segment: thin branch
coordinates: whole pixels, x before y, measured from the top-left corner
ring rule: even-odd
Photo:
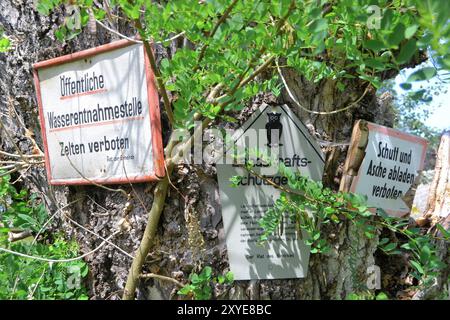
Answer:
[[[84,254],[77,257],[65,259],[50,259],[38,256],[33,256],[18,252],[4,248],[0,247],[0,251],[1,251],[12,254],[18,256],[30,259],[47,262],[52,263],[62,263],[76,261],[84,258],[85,257],[94,253],[104,246],[104,245],[108,243],[106,242],[121,232],[120,230],[115,232],[105,239],[99,246],[92,250]]]
[[[22,155],[14,154],[3,151],[0,150],[0,155],[2,155],[13,158],[43,158],[43,155]]]
[[[104,189],[108,191],[117,192],[119,192],[123,194],[128,198],[128,193],[124,190],[121,188],[115,189],[107,187],[104,185],[99,184],[92,180],[86,177],[73,163],[68,155],[66,155],[66,157],[68,160],[72,168],[84,179],[91,184],[100,188]]]
[[[17,232],[9,232],[8,235],[8,241],[10,242],[14,242],[22,240],[31,236],[32,235],[32,231],[30,230],[23,230],[25,231]]]
[[[113,29],[107,26],[98,20],[96,18],[96,23],[105,29],[118,36],[121,38],[125,39],[134,43],[140,44],[144,43],[140,40],[137,40],[122,34],[116,30]]]
[[[237,88],[237,89],[241,88],[246,85],[250,82],[258,75],[262,72],[274,61],[275,57],[275,56],[272,55],[259,67],[248,77],[240,82]]]
[[[215,34],[220,26],[228,17],[232,10],[239,0],[234,0],[228,7],[224,12],[215,25],[212,31],[209,35],[209,38],[213,38]],[[201,49],[196,66],[194,68],[194,72],[198,69],[200,64],[204,57],[207,49],[209,45],[205,43]]]
[[[184,287],[184,284],[173,278],[160,275],[152,273],[148,273],[146,274],[142,274],[141,273],[140,278],[145,279],[149,279],[151,278],[166,281],[170,282],[180,287]]]
[[[154,43],[161,44],[162,44],[166,42],[170,42],[184,35],[185,35],[185,33],[187,32],[183,31],[179,33],[174,36],[171,37],[161,41],[156,42]]]
[[[169,122],[173,128],[174,125],[174,118],[170,101],[169,100],[167,91],[165,85],[158,67],[157,67],[155,58],[152,50],[148,41],[147,40],[143,40],[144,47],[150,63],[153,72],[157,81],[158,90],[163,99],[165,110],[167,114]],[[139,33],[142,39],[145,39],[145,36],[141,22],[138,20],[134,20],[135,26]]]
[[[42,273],[40,277],[36,283],[33,288],[33,290],[30,294],[29,296],[29,300],[32,300],[35,293],[40,283],[44,277],[46,270],[47,266],[44,266],[43,272]]]
[[[64,214],[63,214],[65,218],[69,220],[70,222],[74,224],[80,228],[93,235],[99,238],[115,248],[128,257],[132,259],[134,258],[133,256],[121,248],[117,245],[107,239],[92,231],[88,229],[74,220],[69,217],[68,215]]]
[[[121,38],[128,40],[134,43],[141,44],[143,43],[143,41],[129,37],[110,27],[109,27],[100,21],[96,19],[96,23],[108,31],[120,37]],[[183,31],[171,37],[161,41],[155,42],[158,44],[162,44],[166,42],[170,42],[182,36],[187,32]]]
[[[53,214],[42,226],[34,238],[32,242],[32,246],[33,245],[36,243],[39,236],[45,230],[47,226],[54,218],[58,213],[67,208],[73,204],[81,200],[81,198],[79,198],[67,204],[62,207],[58,208]]]

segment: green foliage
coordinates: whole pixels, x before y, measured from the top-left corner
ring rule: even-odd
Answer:
[[[87,276],[88,270],[87,264],[80,260],[67,263],[60,263],[54,264],[21,257],[0,251],[0,299],[87,299],[87,292],[80,281]],[[31,230],[33,234],[37,234],[49,217],[43,205],[39,203],[37,198],[28,194],[26,190],[17,191],[10,182],[10,175],[0,176],[0,246],[10,250],[27,254],[33,256],[39,256],[57,260],[78,256],[78,247],[75,241],[66,241],[62,234],[44,234],[43,239],[33,244],[33,236],[19,241],[10,242],[7,235],[12,231]]]
[[[389,298],[387,294],[383,292],[381,292],[376,295],[369,291],[357,294],[359,293],[352,293],[348,295],[347,294],[346,300],[389,300]]]
[[[262,90],[271,91],[277,96],[280,91],[280,82],[274,78],[277,68],[268,68],[268,74],[254,82],[241,83],[267,60],[280,58],[286,63],[281,67],[292,67],[311,82],[318,82],[324,79],[333,79],[342,91],[349,80],[359,78],[379,88],[381,84],[380,75],[386,70],[399,69],[430,47],[438,53],[440,66],[450,70],[449,2],[444,0],[408,0],[400,1],[374,0],[308,1],[264,0],[244,1],[221,0],[207,1],[178,0],[163,2],[154,2],[139,0],[116,0],[108,2],[112,12],[117,12],[132,23],[138,21],[143,28],[137,31],[144,37],[168,46],[173,35],[183,33],[189,45],[176,51],[172,58],[161,60],[161,71],[166,87],[174,95],[173,107],[176,127],[191,128],[193,115],[198,112],[207,118],[214,119],[223,111],[239,111],[244,102]],[[108,18],[104,6],[99,6],[90,0],[80,0],[65,9],[66,18],[63,25],[55,32],[59,40],[70,39],[79,34],[91,15],[100,20]],[[40,0],[37,9],[42,14],[47,15],[54,10],[59,10],[66,1],[60,0]],[[222,84],[221,97],[213,101],[207,99],[209,93],[217,84]],[[425,68],[407,81],[413,82],[431,76],[432,70]],[[409,82],[403,86],[408,89]]]
[[[273,208],[267,211],[260,221],[260,225],[264,231],[261,237],[262,242],[268,240],[271,235],[276,233],[283,216],[287,215],[291,221],[297,225],[299,229],[306,233],[305,243],[311,246],[311,253],[327,253],[330,247],[322,233],[322,227],[326,225],[339,224],[343,218],[347,218],[360,227],[367,237],[373,238],[376,235],[374,227],[368,222],[373,219],[365,203],[365,198],[357,194],[347,193],[336,193],[328,188],[324,188],[321,182],[314,181],[306,177],[296,174],[282,163],[280,163],[279,173],[288,179],[288,186],[292,192],[282,192],[281,196],[275,201]]]
[[[442,72],[436,74],[437,70],[430,62],[433,58],[430,58],[430,61],[423,64],[417,70],[407,77],[404,70],[400,72],[399,77],[417,80],[417,83],[405,82],[400,84],[400,90],[396,90],[394,79],[385,82],[383,88],[378,92],[381,94],[388,91],[393,97],[391,108],[395,114],[394,127],[400,130],[423,137],[429,141],[429,149],[437,150],[442,132],[438,129],[432,128],[426,125],[426,121],[433,111],[432,105],[433,97],[446,93],[446,83],[436,78],[441,76]],[[418,81],[423,78],[425,80]]]
[[[4,34],[2,29],[0,27],[0,53],[7,52],[10,48],[11,42],[10,44],[10,39],[6,36]]]
[[[425,285],[430,284],[434,279],[447,265],[441,260],[437,254],[437,249],[434,243],[435,237],[428,233],[423,234],[419,228],[408,228],[408,218],[400,219],[388,216],[382,210],[378,210],[378,214],[381,218],[379,225],[388,229],[400,235],[406,239],[403,244],[394,242],[389,242],[382,239],[383,244],[381,249],[388,254],[398,254],[404,251],[410,252],[410,258],[409,262],[413,270],[412,275]],[[446,241],[450,241],[449,233],[444,228],[438,224],[437,227],[440,230],[444,230],[442,239]]]
[[[358,194],[350,193],[334,192],[328,188],[323,187],[321,183],[295,173],[281,162],[279,173],[288,179],[289,189],[283,190],[280,197],[275,201],[274,206],[260,219],[260,225],[263,229],[260,241],[269,241],[271,236],[277,232],[282,221],[282,217],[286,215],[298,226],[299,234],[306,233],[307,237],[302,237],[306,244],[311,246],[311,254],[319,253],[326,254],[331,247],[327,236],[321,231],[327,226],[340,224],[345,220],[349,221],[363,234],[370,239],[374,238],[385,228],[398,235],[399,241],[392,241],[386,237],[379,240],[379,249],[386,254],[390,255],[408,252],[409,262],[412,269],[411,274],[425,286],[430,284],[440,271],[448,266],[439,258],[434,242],[436,238],[427,233],[423,234],[420,229],[408,227],[408,218],[399,218],[388,216],[382,209],[377,209],[374,215],[366,205],[366,198]],[[441,240],[450,241],[450,232],[446,231],[441,225],[436,226],[442,234]]]
[[[190,274],[189,281],[190,283],[186,285],[178,291],[178,294],[193,298],[196,300],[206,300],[211,299],[212,295],[212,284],[217,283],[223,285],[230,285],[233,283],[234,279],[233,275],[230,271],[223,275],[218,275],[217,277],[213,277],[212,272],[212,267],[207,266],[201,271],[200,275],[194,272]]]
[[[75,1],[57,0],[39,0],[36,6],[36,10],[43,15],[49,15],[54,10],[61,10],[64,14],[65,18],[63,24],[58,27],[55,31],[55,37],[61,42],[70,40],[81,34],[82,28],[86,26],[90,18],[89,12],[92,10],[92,16],[99,19],[104,18],[105,12],[98,8],[93,8],[93,0],[79,0]]]

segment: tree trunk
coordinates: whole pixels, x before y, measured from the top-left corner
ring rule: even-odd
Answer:
[[[33,63],[110,42],[117,39],[100,28],[95,35],[85,33],[67,44],[59,44],[52,33],[64,17],[57,13],[45,18],[32,10],[33,1],[7,0],[0,2],[0,22],[11,37],[15,48],[6,54],[0,54],[0,117],[12,140],[2,131],[0,135],[0,150],[16,152],[16,146],[24,153],[33,153],[33,141],[27,137],[26,129],[31,132],[41,150],[43,145],[38,120],[38,111],[32,79],[31,68]],[[228,270],[225,240],[215,168],[207,165],[196,167],[186,165],[175,168],[164,209],[154,245],[144,266],[144,271],[172,277],[185,282],[192,270],[208,265],[218,274]],[[348,294],[365,286],[368,277],[367,269],[374,264],[374,253],[376,249],[376,239],[369,241],[349,223],[341,223],[334,229],[327,230],[328,239],[333,242],[333,249],[328,255],[312,255],[308,276],[304,279],[247,281],[236,282],[230,290],[218,285],[214,288],[214,296],[218,298],[272,299],[343,299]],[[130,219],[131,230],[111,240],[131,255],[138,247],[146,224],[148,210],[151,206],[154,184],[137,184],[120,186],[132,196],[129,200],[123,194],[111,192],[92,186],[66,187],[49,187],[43,166],[31,169],[19,179],[18,184],[40,195],[51,212],[72,201],[77,201],[65,210],[74,220],[103,237],[109,236],[117,223],[126,213]],[[324,147],[327,158],[324,183],[337,189],[354,120],[359,118],[385,125],[393,125],[393,114],[388,112],[387,105],[376,98],[374,89],[369,89],[361,101],[347,111],[332,115],[315,115],[298,108],[283,89],[281,100],[289,105]],[[346,82],[346,88],[342,93],[333,80],[324,80],[316,84],[309,82],[291,70],[283,70],[287,82],[296,97],[305,108],[315,111],[330,111],[344,107],[362,96],[367,86],[360,80]],[[108,244],[88,258],[90,274],[87,284],[93,299],[118,299],[122,293],[132,259]],[[138,290],[137,299],[174,298],[177,287],[172,283],[156,279],[141,280]],[[68,237],[75,237],[84,253],[101,244],[101,239],[75,226],[60,216],[52,226],[53,230],[62,228]],[[261,94],[238,117],[242,124],[264,99]],[[130,31],[127,26],[116,25],[121,32],[130,35]],[[156,50],[159,57],[166,52]],[[335,146],[323,141],[338,142]]]
[[[427,210],[422,218],[417,219],[418,224],[429,227],[428,232],[438,237],[442,237],[442,233],[435,226],[439,224],[448,231],[450,231],[450,131],[446,131],[442,135],[436,159],[436,164],[434,177],[429,190],[429,195],[427,203]],[[449,271],[447,267],[446,269],[441,271],[433,285],[415,294],[414,299],[432,299],[441,298],[439,294],[450,294]],[[437,249],[437,254],[442,261],[449,265],[450,259],[448,244],[445,240],[435,240],[435,244]]]
[[[426,215],[428,217],[434,217],[434,219],[444,220],[450,215],[450,130],[443,133],[439,147],[437,157],[434,177],[429,190],[429,198],[428,196]]]

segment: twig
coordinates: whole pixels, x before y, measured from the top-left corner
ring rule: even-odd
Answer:
[[[150,63],[150,65],[155,76],[158,86],[158,90],[163,99],[165,110],[167,114],[168,120],[172,127],[174,126],[174,118],[171,105],[168,96],[166,88],[160,72],[156,64],[156,61],[152,50],[148,41],[147,40],[143,40],[144,47]],[[134,20],[135,26],[139,33],[142,39],[145,39],[145,37],[141,22],[138,20]]]
[[[85,257],[94,253],[104,246],[107,242],[109,240],[113,237],[121,232],[122,231],[116,231],[104,240],[99,246],[92,250],[84,254],[77,257],[65,259],[50,259],[38,256],[33,256],[25,254],[4,248],[0,247],[0,251],[1,251],[22,257],[35,260],[47,262],[52,263],[62,263],[76,261],[84,258]]]
[[[44,266],[43,272],[42,273],[40,277],[36,283],[33,288],[33,290],[30,294],[29,296],[29,300],[32,300],[36,290],[37,290],[37,289],[45,274],[47,266]]]
[[[62,207],[58,208],[55,212],[44,224],[40,229],[34,238],[32,244],[33,245],[36,243],[39,236],[46,228],[48,224],[52,221],[57,214],[66,208],[77,202],[81,200],[81,198],[78,199],[73,201],[69,203]]]
[[[8,157],[15,158],[43,158],[43,155],[22,155],[14,154],[3,151],[0,150],[0,154]]]
[[[104,241],[118,250],[125,255],[131,258],[131,259],[135,258],[133,256],[121,248],[117,245],[107,239],[92,231],[88,229],[74,220],[69,217],[68,215],[64,214],[64,217],[77,226],[82,229],[89,233],[94,235]]]
[[[133,38],[129,37],[110,27],[109,27],[100,21],[96,19],[96,23],[108,31],[122,38],[130,41],[137,44],[142,44],[143,42],[144,41]],[[169,38],[154,43],[160,44],[164,44],[164,43],[173,41],[182,36],[187,32],[183,31]]]
[[[173,278],[160,275],[152,273],[148,273],[146,274],[142,274],[141,273],[140,278],[147,279],[152,278],[161,280],[171,282],[175,284],[180,287],[184,287],[184,284]]]
[[[66,155],[66,157],[68,160],[73,169],[84,179],[88,182],[100,188],[104,189],[108,191],[117,192],[119,192],[123,194],[128,198],[128,195],[126,191],[120,188],[116,189],[110,188],[103,185],[99,184],[92,180],[86,177],[85,176],[73,163],[68,155]]]
[[[17,233],[15,232],[9,232],[8,235],[8,241],[10,242],[14,242],[22,240],[31,236],[32,234],[31,230],[25,230]]]
[[[96,23],[105,29],[109,31],[114,34],[115,34],[124,39],[125,39],[134,43],[140,44],[144,43],[140,40],[138,40],[134,39],[122,34],[116,30],[113,29],[107,26],[98,20],[96,18]]]
[[[215,34],[220,26],[228,17],[235,5],[237,4],[238,0],[234,0],[228,7],[224,12],[215,25],[212,31],[209,35],[209,38],[213,38]],[[193,68],[194,72],[199,68],[200,64],[204,57],[209,44],[205,43],[202,47],[200,52],[196,66]]]

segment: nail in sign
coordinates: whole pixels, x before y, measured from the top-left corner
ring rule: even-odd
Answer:
[[[160,119],[157,93],[154,80],[143,45],[124,40],[34,64],[34,77],[38,100],[42,134],[45,148],[47,174],[51,184],[85,184],[98,183],[105,184],[150,181],[155,180],[164,175],[164,171]]]

